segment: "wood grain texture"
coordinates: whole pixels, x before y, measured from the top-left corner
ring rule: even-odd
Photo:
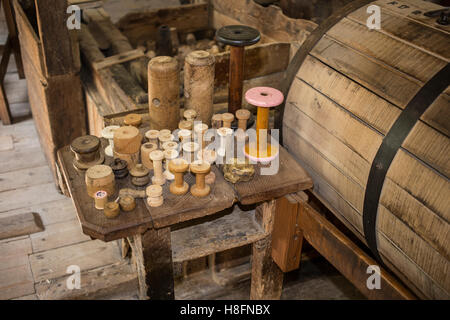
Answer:
[[[27,235],[43,231],[44,229],[42,222],[38,214],[30,212],[31,213],[26,213],[0,218],[0,239],[4,239],[16,237],[23,235]]]

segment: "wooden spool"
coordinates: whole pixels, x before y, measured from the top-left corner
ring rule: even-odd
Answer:
[[[190,171],[196,175],[196,182],[191,188],[191,194],[196,197],[204,197],[210,194],[211,189],[209,185],[205,183],[205,177],[211,170],[211,166],[208,162],[197,160],[190,164]]]
[[[169,169],[168,164],[171,160],[175,159],[179,156],[179,152],[177,150],[173,149],[169,149],[164,151],[165,163],[165,169],[166,169],[163,173],[163,174],[167,181],[168,180],[174,180],[175,176],[173,175]]]
[[[160,134],[158,139],[159,141],[159,148],[162,149],[163,149],[163,145],[167,142],[175,141],[173,140],[175,139],[174,135],[169,133],[169,134],[162,135]]]
[[[102,165],[95,165],[87,170],[85,176],[85,181],[87,189],[88,195],[93,198],[94,198],[96,191],[106,191],[108,195],[113,195],[115,191],[115,180],[113,172],[110,166]]]
[[[183,120],[179,122],[178,127],[180,129],[191,130],[193,129],[193,125],[194,125],[193,121],[187,120]]]
[[[112,219],[116,217],[120,214],[120,208],[118,203],[114,202],[109,202],[105,204],[104,211],[105,216],[109,219]]]
[[[138,114],[132,113],[127,115],[126,115],[124,119],[124,125],[127,126],[133,126],[137,128],[142,124],[142,116]]]
[[[203,123],[199,123],[194,126],[194,130],[196,137],[195,139],[198,144],[199,144],[200,150],[204,149],[205,147],[204,135],[205,133],[208,129],[208,125],[207,125]]]
[[[189,163],[191,163],[196,160],[198,149],[199,151],[199,146],[197,143],[193,142],[187,142],[182,145],[183,155],[183,159],[184,159]]]
[[[439,9],[438,5],[422,1],[402,0],[403,10],[392,1],[354,1],[346,8],[347,13],[341,16],[333,15],[311,34],[294,58],[287,77],[292,80],[285,107],[283,119],[283,143],[311,175],[315,183],[314,192],[346,226],[365,242],[375,236],[379,253],[384,263],[420,297],[434,299],[450,299],[449,261],[450,257],[450,160],[450,96],[448,62],[450,58],[449,41],[450,26],[439,25],[436,21],[437,17],[426,17],[423,12]],[[366,25],[367,9],[372,3],[381,7],[381,29],[369,30]],[[393,149],[393,159],[377,157],[380,147],[387,152],[382,141],[399,139],[401,147]],[[418,107],[426,111],[417,113],[420,119],[412,121],[408,130],[393,130],[405,124],[404,120]],[[363,215],[367,216],[376,212],[374,224],[364,226]],[[372,179],[382,169],[387,170],[386,176],[379,180]],[[374,196],[370,190],[381,192],[378,201],[368,202]]]
[[[177,60],[174,58],[166,56],[152,58],[148,65],[148,91],[150,122],[150,128],[159,130],[167,128],[174,131],[177,127],[180,119],[180,95],[179,72]]]
[[[117,152],[114,149],[113,155],[114,153],[114,158],[122,159],[122,160],[126,161],[128,170],[131,170],[139,161],[139,151],[135,153],[131,154],[124,154]]]
[[[141,162],[147,169],[152,170],[153,168],[153,164],[149,156],[149,154],[153,151],[158,149],[158,145],[154,143],[150,142],[146,143],[141,146]]]
[[[183,116],[186,121],[190,121],[193,122],[197,119],[198,115],[198,112],[194,109],[189,109],[189,108],[183,112]]]
[[[191,141],[192,137],[192,131],[187,129],[180,129],[177,134],[180,141],[182,143]]]
[[[152,178],[152,183],[156,185],[163,185],[166,181],[166,180],[163,174],[162,160],[164,159],[164,154],[163,152],[159,150],[155,150],[150,153],[150,159],[151,159],[153,163],[154,175]]]
[[[234,120],[234,115],[231,113],[223,113],[222,115],[223,127],[230,128],[231,128],[231,125]]]
[[[200,51],[194,51],[188,54],[185,60],[184,73],[184,84],[185,106],[186,108],[195,110],[198,114],[197,119],[208,125],[211,125],[211,118],[213,114],[214,79],[215,71],[215,60],[213,55],[206,51],[198,50]]]
[[[162,205],[164,200],[162,193],[163,191],[161,186],[159,185],[151,185],[146,188],[147,202],[150,207],[158,207]]]
[[[108,200],[108,195],[106,191],[101,190],[94,193],[94,200],[95,208],[99,210],[103,210]]]
[[[189,165],[187,161],[183,159],[180,158],[169,161],[169,170],[173,173],[175,177],[175,181],[170,184],[170,192],[176,195],[183,195],[187,193],[189,189],[188,184],[184,180],[184,175],[188,169]]]
[[[138,186],[145,186],[150,182],[149,171],[143,164],[138,164],[133,168],[129,171],[129,172],[132,177],[131,181],[133,185]]]
[[[133,154],[139,152],[141,144],[142,137],[137,128],[132,126],[125,126],[118,129],[114,131],[114,152],[122,154]]]
[[[147,132],[146,130],[145,137],[147,138],[148,142],[159,144],[158,143],[159,130],[148,130]]]
[[[214,129],[218,129],[222,127],[223,126],[222,121],[222,114],[214,114],[211,119],[211,127]]]
[[[136,205],[136,202],[134,197],[128,195],[126,196],[122,196],[119,201],[120,209],[125,212],[129,212],[135,209]]]
[[[104,155],[100,151],[100,140],[98,137],[90,135],[86,135],[77,138],[73,140],[70,147],[75,156],[73,163],[74,167],[80,170],[85,170],[95,165],[103,163],[104,159]]]

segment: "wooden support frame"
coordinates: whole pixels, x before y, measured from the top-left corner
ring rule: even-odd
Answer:
[[[416,296],[407,289],[385,269],[351,240],[332,223],[308,203],[306,198],[301,194],[293,194],[280,200],[283,208],[291,213],[296,212],[296,218],[298,227],[300,231],[300,235],[306,240],[365,296],[370,299],[385,300],[409,300],[416,299]],[[380,275],[381,289],[369,289],[367,286],[367,280],[371,273],[366,273],[369,266],[380,266]],[[279,233],[279,228],[286,227],[277,222],[273,233],[275,238]],[[279,263],[280,252],[275,252],[274,259]],[[273,239],[274,244],[281,240]],[[296,250],[292,248],[284,248],[287,250]],[[301,248],[297,255],[301,256]]]

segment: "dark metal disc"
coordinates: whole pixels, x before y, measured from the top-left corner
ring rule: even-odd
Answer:
[[[235,46],[247,46],[252,45],[256,43],[260,40],[260,32],[253,28],[247,26],[239,25],[228,25],[230,26],[225,26],[216,31],[216,37],[217,41],[221,42],[228,45]]]
[[[84,154],[93,152],[99,149],[100,145],[100,140],[98,137],[91,135],[86,135],[77,138],[72,141],[71,145],[71,149],[72,151],[80,154]]]

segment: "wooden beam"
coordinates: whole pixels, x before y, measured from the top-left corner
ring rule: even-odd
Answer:
[[[417,298],[386,270],[380,267],[381,289],[377,289],[369,290],[366,284],[369,276],[371,275],[366,272],[368,267],[374,265],[380,265],[340,231],[329,221],[317,211],[305,202],[300,202],[300,217],[299,221],[304,237],[311,245],[337,269],[362,293],[370,299],[408,300]]]
[[[0,218],[0,239],[4,239],[16,237],[23,235],[27,235],[43,231],[44,229],[40,216],[36,213],[29,212],[29,213],[18,214],[2,218]]]

